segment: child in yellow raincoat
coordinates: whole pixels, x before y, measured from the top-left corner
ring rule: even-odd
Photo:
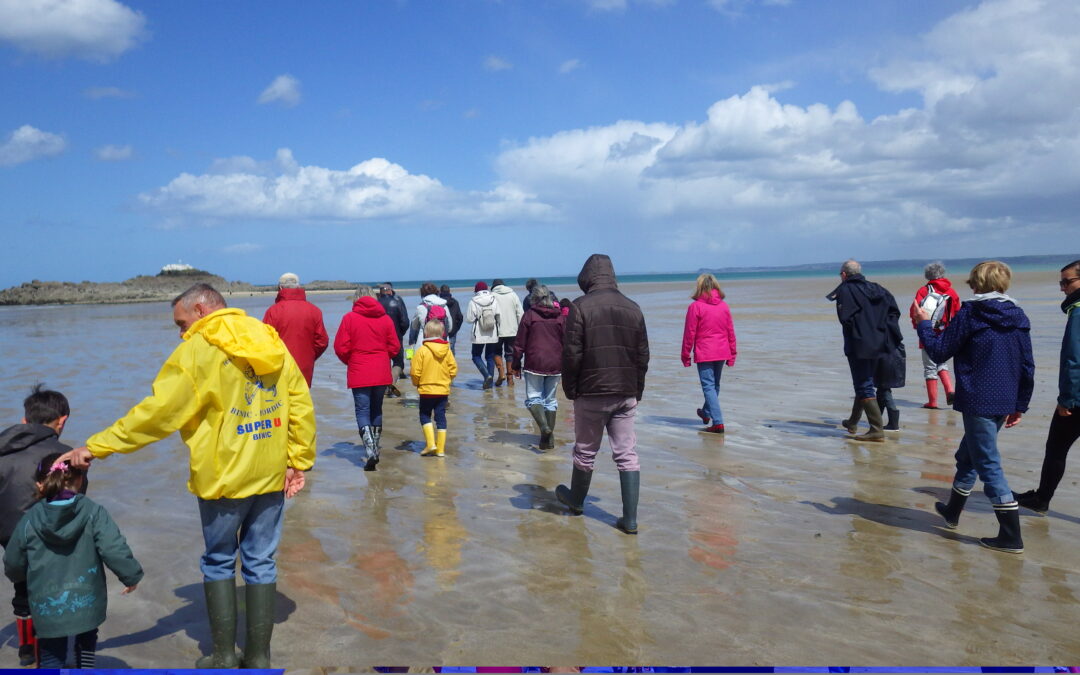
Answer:
[[[444,324],[436,319],[425,323],[423,345],[414,353],[411,369],[411,379],[420,396],[419,415],[426,446],[419,454],[426,456],[444,457],[447,430],[446,411],[452,381],[457,373],[457,364],[448,342],[444,337]]]

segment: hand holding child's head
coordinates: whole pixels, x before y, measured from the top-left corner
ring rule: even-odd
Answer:
[[[71,498],[82,488],[85,472],[81,469],[73,467],[68,461],[61,459],[61,453],[50,453],[40,462],[35,473],[35,483],[39,496],[48,501]]]

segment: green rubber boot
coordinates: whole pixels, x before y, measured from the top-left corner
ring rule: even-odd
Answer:
[[[266,584],[249,584],[245,586],[246,612],[246,636],[243,663],[243,668],[270,668],[270,644],[274,622],[274,608],[276,596],[276,582]]]
[[[545,410],[546,415],[550,432],[547,447],[546,449],[552,449],[555,447],[554,440],[554,433],[556,429],[557,410]]]
[[[638,531],[636,518],[639,495],[640,477],[640,471],[619,472],[621,492],[623,507],[623,517],[617,521],[617,528],[628,534],[636,535]]]
[[[530,413],[538,425],[540,432],[540,437],[538,445],[538,449],[547,449],[550,441],[551,431],[544,407],[539,404],[534,404],[527,407]]]
[[[558,485],[555,491],[558,501],[566,505],[573,515],[582,515],[584,506],[584,501],[588,493],[593,473],[582,470],[575,466],[572,473],[571,487],[569,489],[564,485]]]
[[[209,582],[203,582],[212,640],[212,653],[197,660],[195,667],[199,669],[211,669],[234,668],[240,664],[235,650],[237,612],[235,582],[235,578]]]

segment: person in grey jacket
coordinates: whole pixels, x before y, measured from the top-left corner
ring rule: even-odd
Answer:
[[[71,451],[70,447],[58,441],[70,414],[69,402],[62,393],[45,389],[38,383],[24,402],[24,416],[21,424],[14,425],[0,432],[0,545],[6,549],[19,519],[39,500],[33,480],[38,466],[47,455]],[[36,645],[34,625],[30,610],[26,581],[17,581],[14,585],[13,605],[19,642],[20,665],[27,666],[35,663]]]
[[[1039,513],[1046,513],[1052,498],[1064,474],[1067,455],[1071,447],[1080,436],[1080,260],[1076,260],[1062,268],[1059,287],[1066,296],[1060,307],[1068,317],[1060,351],[1059,378],[1059,389],[1056,407],[1050,424],[1038,488],[1014,495],[1019,505]]]

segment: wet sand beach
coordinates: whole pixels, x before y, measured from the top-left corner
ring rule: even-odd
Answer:
[[[917,340],[905,315],[920,275],[875,277],[898,297],[908,355],[908,387],[893,391],[901,410],[901,431],[882,445],[849,441],[837,422],[850,411],[852,390],[833,304],[824,299],[838,277],[724,281],[740,344],[737,366],[724,369],[720,397],[728,434],[703,435],[693,410],[702,404],[695,370],[679,363],[682,324],[693,283],[627,283],[622,290],[643,307],[653,356],[636,426],[643,472],[638,537],[624,535],[613,526],[621,511],[617,472],[605,442],[583,517],[569,517],[552,493],[571,473],[572,405],[561,399],[555,450],[538,451],[534,424],[522,405],[524,383],[483,392],[464,334],[456,349],[460,370],[451,398],[446,458],[422,458],[415,389],[406,383],[404,400],[386,400],[382,460],[376,473],[366,473],[343,367],[330,350],[316,365],[313,394],[319,418],[318,457],[304,492],[288,503],[279,561],[277,620],[272,646],[274,666],[297,669],[337,666],[444,665],[1064,665],[1080,663],[1075,631],[1080,583],[1080,467],[1070,465],[1048,518],[1021,511],[1026,553],[1017,556],[989,551],[977,541],[998,531],[991,508],[978,485],[955,531],[946,530],[932,503],[947,496],[963,423],[953,410],[926,410]],[[121,584],[110,576],[109,618],[100,630],[98,667],[189,668],[210,644],[198,564],[202,543],[195,498],[186,490],[187,451],[176,435],[137,453],[94,462],[89,495],[110,510],[147,573],[135,594],[120,597]],[[77,446],[150,393],[151,380],[178,340],[167,302],[137,305],[0,308],[4,358],[0,415],[7,424],[20,420],[22,398],[37,380],[66,393],[74,410],[62,440]],[[1056,270],[1018,272],[1010,292],[1030,316],[1037,371],[1031,411],[999,439],[1006,476],[1015,491],[1035,488],[1056,393],[1058,354],[1064,323]],[[323,310],[331,338],[350,303],[343,292],[311,295]],[[0,624],[0,668],[17,666],[14,622]],[[228,300],[259,318],[273,298],[245,296]],[[963,299],[965,270],[950,274]],[[554,286],[558,297],[581,295],[577,288]],[[2,583],[0,601],[7,608],[12,588]],[[472,293],[457,289],[463,307]]]

